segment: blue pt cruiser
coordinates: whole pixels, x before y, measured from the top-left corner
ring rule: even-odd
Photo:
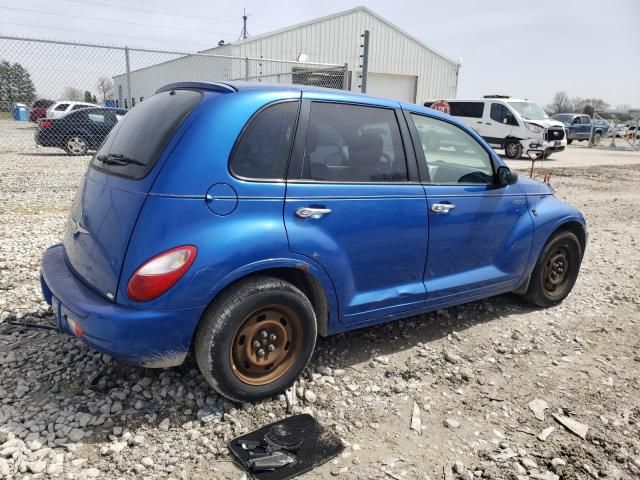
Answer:
[[[55,314],[59,327],[92,347],[128,362],[148,367],[171,367],[182,363],[191,347],[204,378],[220,393],[234,400],[253,400],[280,392],[293,382],[311,358],[318,334],[323,336],[514,291],[540,307],[563,301],[576,281],[587,238],[585,219],[577,209],[557,199],[547,185],[517,177],[474,131],[447,115],[420,106],[339,91],[300,86],[271,86],[262,84],[185,82],[168,85],[130,111],[110,133],[91,162],[73,203],[63,242],[46,249],[42,261],[42,289]]]

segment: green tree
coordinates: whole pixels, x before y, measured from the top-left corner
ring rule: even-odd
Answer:
[[[84,101],[88,103],[91,103],[92,99],[91,93],[89,91],[85,90],[84,95]]]
[[[7,111],[11,108],[11,103],[18,102],[29,103],[35,100],[36,92],[34,84],[28,71],[20,63],[11,63],[3,60],[0,64],[0,110]]]

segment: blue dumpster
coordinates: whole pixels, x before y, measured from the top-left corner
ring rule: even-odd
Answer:
[[[111,99],[107,99],[109,100],[105,100],[105,107],[110,108],[116,108],[116,101]]]
[[[12,111],[12,116],[14,120],[19,121],[28,121],[28,106],[23,103],[13,103],[11,111]]]

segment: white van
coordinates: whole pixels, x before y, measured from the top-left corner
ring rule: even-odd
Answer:
[[[530,151],[540,151],[544,149],[546,158],[552,153],[564,150],[567,145],[567,141],[564,126],[560,121],[550,119],[539,105],[532,102],[499,95],[488,95],[481,99],[465,100],[452,99],[427,101],[424,105],[444,112],[460,118],[472,128],[488,143],[493,147],[503,149],[508,158],[518,158]]]
[[[54,119],[63,117],[69,112],[84,108],[97,107],[98,105],[90,103],[85,102],[71,101],[59,101],[51,105],[47,110],[46,117]]]

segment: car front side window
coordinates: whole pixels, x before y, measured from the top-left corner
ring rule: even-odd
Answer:
[[[441,120],[416,114],[411,115],[414,122],[427,164],[430,182],[437,184],[488,184],[493,183],[494,169],[489,153],[470,135],[459,127]]]

